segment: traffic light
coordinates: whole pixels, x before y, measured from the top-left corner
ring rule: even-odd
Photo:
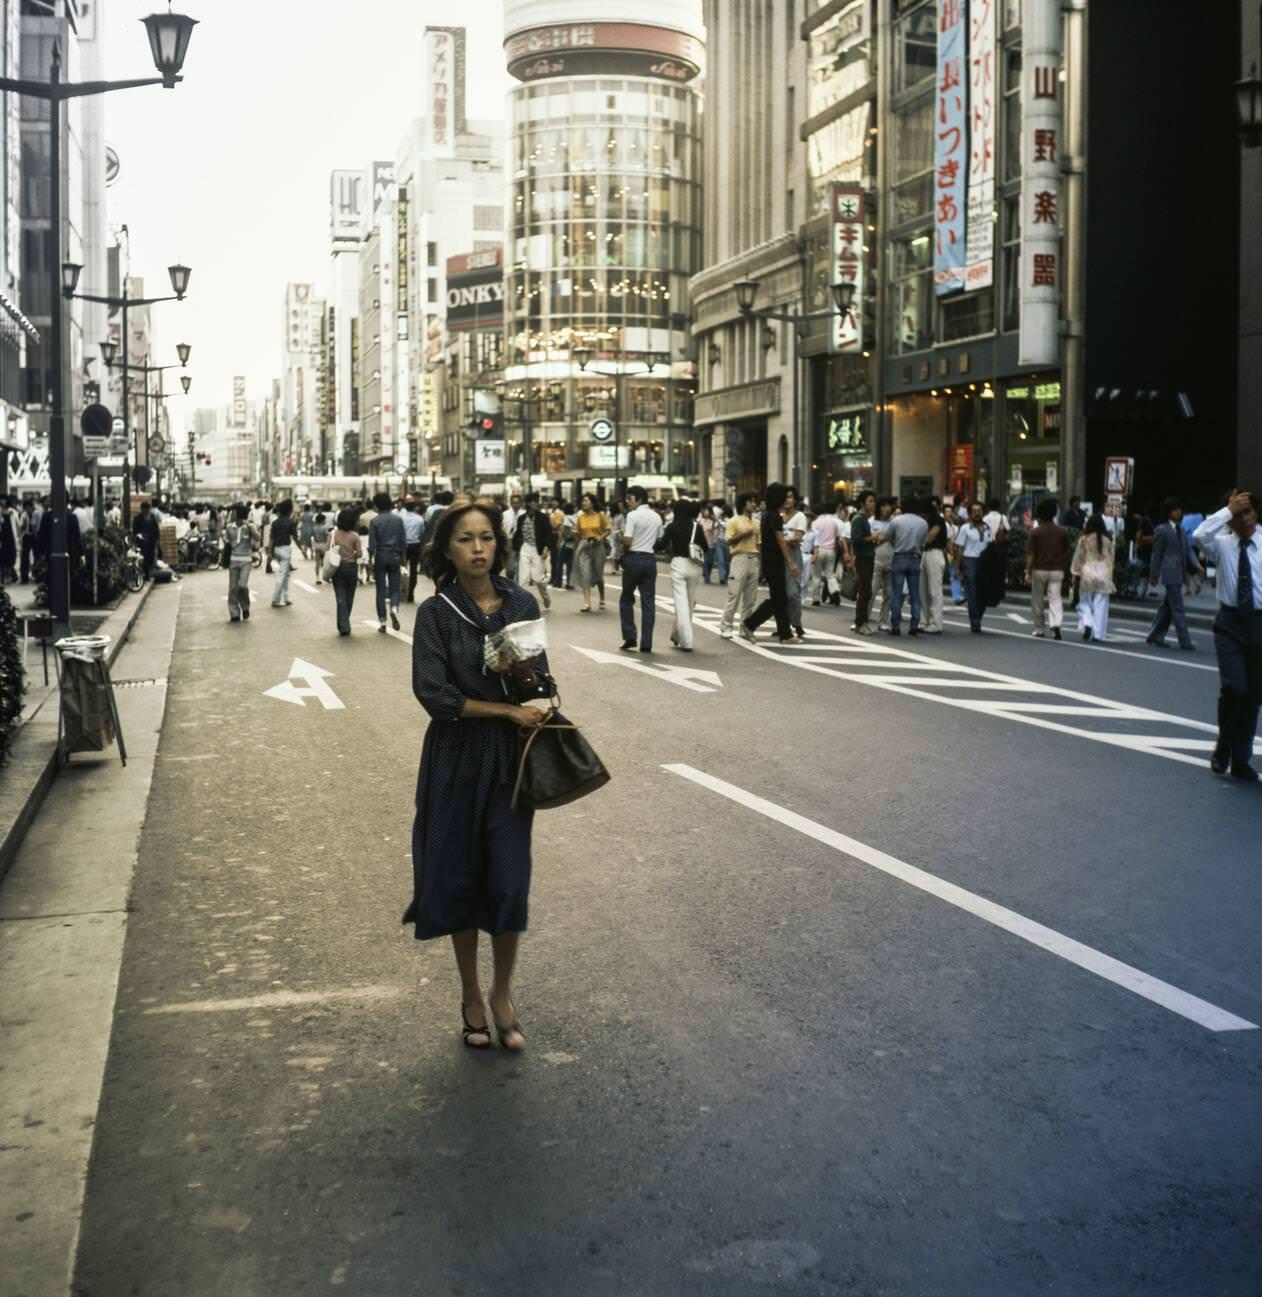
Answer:
[[[477,433],[479,437],[486,439],[498,439],[502,437],[502,416],[499,412],[489,413],[480,414],[477,421]]]

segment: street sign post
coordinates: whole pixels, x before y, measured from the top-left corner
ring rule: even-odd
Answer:
[[[613,438],[615,431],[615,424],[607,418],[598,418],[593,420],[590,426],[590,434],[593,440],[600,443],[606,442]]]
[[[1104,493],[1106,497],[1111,495],[1130,496],[1132,488],[1135,461],[1131,457],[1108,457],[1105,461],[1105,474]]]

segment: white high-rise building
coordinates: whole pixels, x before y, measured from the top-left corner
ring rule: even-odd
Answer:
[[[320,377],[324,362],[322,339],[325,301],[317,297],[310,283],[291,283],[286,286],[285,306],[282,391],[284,422],[280,432],[280,445],[273,448],[273,462],[279,461],[279,471],[285,474],[310,473],[323,467],[325,453],[321,438]]]
[[[331,389],[326,391],[327,428],[331,425],[331,435],[325,439],[325,471],[337,475],[357,468],[360,434],[359,383],[360,309],[359,292],[360,270],[359,259],[368,193],[369,175],[363,171],[341,170],[331,173],[331,249],[325,331],[327,381]]]
[[[468,121],[465,114],[465,29],[427,27],[425,37],[425,114],[414,121],[400,144],[394,163],[374,163],[370,177],[364,242],[360,251],[360,320],[361,469],[368,472],[429,472],[427,435],[439,432],[432,371],[443,357],[446,301],[445,267],[448,256],[503,248],[505,224],[505,127],[501,121]]]

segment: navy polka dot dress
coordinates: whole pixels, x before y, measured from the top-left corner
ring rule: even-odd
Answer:
[[[430,717],[419,768],[412,842],[414,897],[402,920],[415,925],[415,938],[426,940],[476,928],[492,934],[526,930],[531,864],[530,839],[533,814],[509,808],[522,745],[518,727],[506,720],[461,718],[465,698],[495,702],[524,701],[518,685],[483,667],[483,638],[514,622],[538,619],[541,612],[533,595],[499,575],[491,579],[504,604],[499,611],[487,616],[456,582],[421,604],[415,622],[412,664],[414,693]]]

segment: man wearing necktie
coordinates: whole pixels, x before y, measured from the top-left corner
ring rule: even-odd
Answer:
[[[1215,557],[1219,609],[1213,629],[1221,686],[1218,707],[1218,740],[1210,764],[1216,774],[1228,773],[1241,780],[1258,781],[1258,772],[1250,765],[1262,693],[1262,533],[1258,526],[1260,506],[1258,495],[1236,488],[1229,496],[1225,507],[1204,520],[1195,530],[1194,539],[1212,549]]]

